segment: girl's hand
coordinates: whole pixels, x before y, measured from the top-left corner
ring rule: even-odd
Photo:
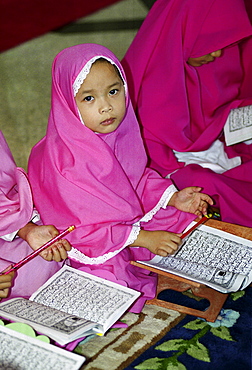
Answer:
[[[34,251],[50,240],[59,234],[59,231],[52,225],[42,225],[44,226],[37,225],[31,222],[29,222],[26,226],[19,230],[18,235],[22,238],[27,241],[27,242]],[[58,241],[40,253],[41,257],[48,261],[55,260],[53,261],[60,262],[68,257],[67,252],[71,250],[71,246],[67,240],[63,239]]]
[[[174,254],[178,249],[182,241],[180,237],[183,234],[177,234],[165,231],[151,231],[141,230],[138,237],[135,241],[131,246],[138,246],[145,247],[153,253],[165,257],[169,255]]]
[[[182,211],[192,213],[196,215],[200,218],[202,218],[202,216],[207,214],[208,205],[213,205],[213,200],[206,194],[201,193],[202,187],[187,187],[177,192],[172,196],[168,205],[173,206],[178,209]]]
[[[0,273],[0,300],[1,298],[5,298],[8,296],[9,290],[12,285],[12,281],[14,277],[15,273],[13,270],[11,273],[5,275],[1,275]],[[11,266],[8,267],[8,268],[3,271],[4,272],[11,268]]]

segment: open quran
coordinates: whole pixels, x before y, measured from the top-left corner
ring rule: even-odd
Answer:
[[[231,234],[205,225],[201,225],[185,238],[183,243],[175,254],[167,257],[155,256],[151,261],[136,261],[147,267],[149,266],[200,283],[204,284],[223,293],[227,293],[240,290],[244,288],[250,284],[252,280],[252,241]],[[187,229],[191,228],[193,222]]]
[[[16,331],[4,326],[0,326],[0,369],[19,370],[50,370],[54,369],[69,370],[78,370],[85,361],[85,357],[70,352],[48,343],[46,343],[38,339]]]
[[[42,286],[28,299],[22,298],[17,298],[11,299],[0,304],[0,316],[8,320],[22,322],[28,324],[36,330],[43,334],[47,335],[60,344],[64,345],[76,339],[92,334],[103,335],[122,315],[141,294],[137,291],[99,277],[77,270],[65,265]]]
[[[226,145],[231,145],[252,139],[252,105],[236,108],[231,110],[227,120],[224,127],[224,130]]]

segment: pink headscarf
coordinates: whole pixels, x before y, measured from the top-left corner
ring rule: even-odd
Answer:
[[[0,151],[1,155],[0,176],[0,221],[0,237],[14,232],[25,226],[31,219],[33,211],[33,203],[31,191],[27,176],[21,168],[17,168],[9,148],[1,131],[0,132]]]
[[[69,240],[75,248],[85,254],[88,259],[86,263],[102,263],[122,250],[126,245],[135,240],[134,224],[147,214],[146,221],[151,220],[154,214],[164,205],[160,200],[172,181],[162,179],[155,171],[146,168],[146,156],[142,141],[138,124],[130,101],[128,97],[125,75],[119,62],[112,52],[102,46],[94,44],[84,44],[74,46],[64,50],[57,55],[54,61],[52,71],[52,104],[46,136],[34,147],[31,153],[28,172],[32,187],[35,202],[44,222],[52,223],[63,229],[73,223],[77,229],[69,235]],[[97,134],[82,124],[80,118],[74,98],[73,85],[78,89],[89,72],[93,62],[101,56],[117,66],[125,82],[126,100],[126,115],[117,130],[108,134]],[[165,224],[175,228],[179,233],[195,216],[185,214],[169,206],[166,213]],[[151,257],[149,251],[143,248],[142,257],[148,251],[147,260]]]
[[[182,152],[207,150],[220,135],[231,108],[252,104],[252,94],[251,90],[252,76],[251,65],[252,61],[251,40],[245,39],[252,35],[252,28],[244,4],[243,0],[166,0],[157,0],[150,11],[122,61],[129,83],[129,88],[137,115],[143,127],[143,134],[152,166],[164,176],[183,165],[177,162],[172,150]],[[223,54],[213,62],[197,67],[190,66],[187,62],[189,57],[199,57],[220,49],[224,50]],[[233,148],[227,150],[231,156],[237,155],[232,152]],[[240,98],[251,99],[246,101],[239,100]],[[248,93],[248,80],[250,85],[250,90]]]
[[[0,153],[1,157],[0,168],[0,236],[5,236],[16,232],[27,224],[31,220],[33,212],[33,203],[31,191],[28,179],[26,174],[21,168],[17,168],[12,155],[1,131],[0,132]],[[18,270],[12,283],[12,287],[7,299],[17,297],[28,297],[33,293],[53,275],[61,267],[61,263],[53,261],[48,262],[38,256]],[[6,241],[0,237],[0,271],[2,271],[12,264],[16,263],[32,252],[32,250],[26,241],[18,237],[11,241]]]

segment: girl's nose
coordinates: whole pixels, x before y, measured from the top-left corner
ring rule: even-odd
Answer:
[[[218,50],[209,54],[211,55],[211,56],[216,58],[221,56],[222,54],[222,50]]]
[[[112,111],[112,107],[110,103],[108,101],[104,100],[101,105],[100,110],[101,113],[106,113]]]

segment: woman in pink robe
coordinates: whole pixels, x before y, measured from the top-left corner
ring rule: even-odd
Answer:
[[[124,72],[118,60],[111,51],[102,46],[94,44],[82,44],[65,49],[56,56],[52,70],[52,94],[51,109],[46,136],[33,148],[29,160],[28,173],[32,188],[35,204],[41,215],[43,222],[56,224],[63,228],[69,224],[76,225],[76,230],[68,236],[73,248],[69,254],[72,266],[138,290],[143,294],[131,308],[132,312],[139,312],[146,300],[155,297],[156,277],[148,271],[131,265],[130,260],[150,260],[154,255],[150,250],[136,243],[141,235],[154,231],[155,235],[168,235],[167,230],[172,233],[181,233],[195,217],[188,208],[183,212],[172,206],[167,206],[177,191],[169,179],[164,179],[154,171],[146,167],[146,156],[137,121],[130,101]],[[105,64],[104,69],[114,78],[105,91],[99,85],[104,82],[103,76],[97,82],[97,88],[91,80],[92,87],[82,87],[95,73],[92,68],[103,68],[95,63],[101,58]],[[119,122],[112,101],[120,93],[123,98],[124,111]],[[91,109],[93,101],[97,109],[85,119],[81,107],[86,104]],[[88,122],[97,119],[98,130],[92,129]],[[107,132],[114,121],[118,122],[118,126]],[[108,101],[112,104],[109,108],[101,106]],[[206,196],[207,203],[211,200]]]
[[[180,190],[189,184],[200,186],[213,198],[220,209],[223,220],[252,227],[252,213],[247,211],[252,208],[252,146],[250,142],[238,143],[230,146],[226,145],[223,133],[224,126],[231,109],[252,104],[252,28],[247,12],[251,10],[251,4],[246,0],[247,11],[243,0],[157,0],[150,11],[122,61],[129,83],[129,89],[137,116],[142,127],[142,133],[147,150],[151,167],[155,169],[163,176],[169,176]],[[195,64],[195,60],[203,57],[203,64]],[[223,158],[225,163],[223,169],[219,164]]]
[[[31,239],[31,232],[29,239],[34,246],[34,242],[43,244],[53,237],[57,235],[58,231],[52,225],[48,226],[36,226],[29,221],[38,219],[38,224],[41,225],[38,214],[34,209],[31,191],[27,176],[21,168],[17,168],[8,146],[1,131],[0,132],[0,151],[1,155],[0,176],[0,271],[7,269],[10,265],[18,262],[32,252],[33,250],[23,238],[15,236],[19,233],[24,237],[27,231],[27,225],[29,225],[29,231],[34,230],[36,234]],[[10,275],[0,276],[0,299],[8,295],[8,299],[21,296],[28,297],[34,292],[50,277],[59,270],[62,264],[56,261],[61,261],[62,257],[66,259],[67,255],[65,248],[69,251],[70,247],[68,242],[64,241],[64,249],[60,241],[57,245],[61,247],[61,253],[55,245],[55,250],[50,250],[49,254],[45,251],[43,255],[45,259],[39,256],[22,266],[14,275],[11,283]],[[40,230],[41,234],[37,235],[37,230]],[[7,288],[12,285],[11,289]]]

